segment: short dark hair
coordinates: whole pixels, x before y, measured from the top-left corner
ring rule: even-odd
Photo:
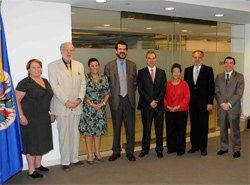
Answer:
[[[225,65],[225,61],[228,59],[232,59],[234,62],[234,66],[236,63],[236,62],[234,58],[230,56],[229,56],[224,59],[224,63]]]
[[[117,42],[115,46],[115,50],[118,50],[118,45],[120,44],[121,45],[125,45],[126,46],[126,50],[128,50],[128,46],[127,46],[126,42],[122,41],[118,41],[120,42]]]
[[[88,61],[88,67],[90,67],[91,62],[97,62],[99,66],[100,64],[97,58],[90,58]]]
[[[182,69],[180,64],[173,64],[172,68],[171,69],[171,73],[172,73],[174,68],[179,68],[180,69],[180,73],[182,73]]]
[[[149,50],[148,52],[147,50],[146,57],[147,59],[147,55],[150,54],[154,54],[156,59],[157,57],[155,51],[151,50]]]
[[[196,50],[194,51],[193,51],[192,55],[193,57],[194,53],[198,52],[202,54],[203,58],[204,56],[204,52],[200,50]]]

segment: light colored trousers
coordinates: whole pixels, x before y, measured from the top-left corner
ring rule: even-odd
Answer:
[[[61,164],[64,165],[68,165],[71,163],[75,163],[79,161],[78,157],[79,147],[79,128],[80,115],[75,115],[72,111],[71,114],[67,116],[56,116],[58,132],[59,132],[59,142],[61,158]]]

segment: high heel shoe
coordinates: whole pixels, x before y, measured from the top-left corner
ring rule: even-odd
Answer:
[[[104,162],[104,159],[103,158],[99,159],[94,152],[95,159],[96,159],[101,162]]]
[[[90,161],[88,160],[88,156],[87,158],[87,163],[90,165],[94,164],[94,160]]]

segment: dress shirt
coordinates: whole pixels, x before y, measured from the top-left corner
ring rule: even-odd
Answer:
[[[124,62],[123,66],[125,78],[126,90],[126,94],[128,94],[127,82],[127,78],[126,65],[126,60],[122,61]],[[117,63],[118,72],[119,78],[120,80],[120,73],[121,65],[121,61],[117,59],[116,61]],[[120,93],[121,95],[121,92]]]
[[[229,80],[232,74],[233,70],[229,72],[225,72],[225,78],[226,80],[227,76],[226,74],[229,74]]]
[[[197,65],[196,67],[194,64],[193,73],[193,79],[195,82],[195,73]],[[198,66],[198,74],[197,79],[198,79],[199,74],[201,66],[202,66],[202,64]]]
[[[68,65],[67,67],[68,62],[67,64],[63,58],[62,59],[62,60],[64,63],[67,69],[68,69]],[[70,69],[72,69],[71,64],[71,60],[69,64],[70,64]]]
[[[233,70],[229,72],[225,72],[225,81],[227,78],[227,74],[229,74],[229,81],[232,74]],[[228,102],[227,102],[230,108],[232,108],[232,105]],[[220,103],[220,106],[224,104],[223,102],[221,105]]]
[[[155,81],[156,68],[156,66],[155,66],[152,68],[148,66],[148,69],[151,76],[151,69],[153,69],[154,75],[154,79]]]
[[[180,105],[180,108],[176,111],[185,111],[189,110],[190,92],[189,86],[188,85],[186,81],[182,80],[180,80],[180,83],[176,85],[174,85],[172,84],[172,80],[168,81],[167,82],[166,93],[164,99],[164,107],[166,111],[168,111],[170,110],[166,108],[167,105],[171,107],[174,107]]]

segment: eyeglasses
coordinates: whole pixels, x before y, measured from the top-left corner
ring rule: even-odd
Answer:
[[[172,73],[180,74],[179,73],[181,72],[179,71],[174,71]]]

